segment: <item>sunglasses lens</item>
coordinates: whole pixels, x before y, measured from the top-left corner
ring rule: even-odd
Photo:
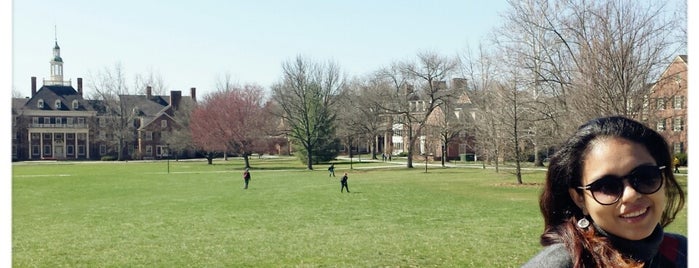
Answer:
[[[662,184],[662,178],[660,170],[656,167],[645,166],[638,169],[631,176],[631,183],[635,190],[643,194],[650,194],[654,193],[659,190]]]
[[[593,183],[595,184],[591,186],[590,191],[592,192],[593,196],[599,203],[606,204],[611,204],[617,201],[623,192],[624,186],[622,180],[612,177],[605,177]]]

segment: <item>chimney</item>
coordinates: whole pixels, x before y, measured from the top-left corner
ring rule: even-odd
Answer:
[[[172,90],[170,96],[170,105],[176,110],[178,109],[180,102],[182,94],[182,92],[178,90],[179,91],[176,91]]]
[[[193,86],[190,90],[190,92],[191,98],[193,102],[196,102],[196,88],[194,87]]]
[[[464,90],[467,89],[467,79],[463,78],[453,78],[452,81],[452,87],[456,89],[460,89]]]
[[[78,95],[83,96],[83,83],[82,78],[77,78]]]
[[[152,95],[152,90],[151,86],[147,86],[146,89],[146,97],[147,99],[151,99]]]
[[[434,80],[436,81],[432,81],[432,86],[435,90],[439,90],[446,89],[446,81],[438,81]]]
[[[34,94],[35,96],[37,91],[36,86],[36,77],[31,77],[31,97],[34,97]]]

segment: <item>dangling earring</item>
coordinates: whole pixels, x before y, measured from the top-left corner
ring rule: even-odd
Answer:
[[[577,225],[579,228],[586,229],[590,224],[589,220],[586,218],[584,217],[577,221]]]

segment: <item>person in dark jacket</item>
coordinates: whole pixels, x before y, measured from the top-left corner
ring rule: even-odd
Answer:
[[[328,169],[329,173],[329,178],[330,176],[335,177],[335,173],[334,172],[335,170],[334,163],[330,165]]]
[[[345,172],[340,182],[341,182],[341,194],[345,188],[349,194],[349,191],[350,193],[348,186],[348,174]]]
[[[664,227],[671,223],[684,205],[685,196],[672,171],[672,160],[667,143],[661,135],[640,123],[624,117],[615,116],[594,119],[581,126],[560,148],[551,159],[539,203],[544,220],[544,231],[540,239],[543,249],[522,267],[687,267],[687,238],[681,235],[664,232]]]
[[[242,176],[244,180],[244,189],[248,189],[248,185],[251,178],[251,175],[249,171],[249,168],[246,168]]]

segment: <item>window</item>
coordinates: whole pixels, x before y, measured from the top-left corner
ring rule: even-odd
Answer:
[[[41,138],[40,133],[31,133],[31,139],[34,140],[39,140]]]
[[[39,118],[37,117],[32,117],[32,124],[34,125],[38,125],[39,123]]]
[[[673,143],[673,149],[674,153],[680,153],[684,152],[684,144],[681,142],[675,142],[677,143]]]
[[[66,139],[69,140],[74,140],[75,138],[75,133],[66,133]]]
[[[74,122],[74,118],[70,117],[66,118],[66,121],[68,126],[72,126]]]
[[[394,151],[397,151],[402,152],[403,150],[403,143],[401,142],[394,142],[393,147],[394,145]]]
[[[72,145],[67,145],[66,148],[66,154],[71,156],[74,155],[74,146]]]
[[[50,124],[50,117],[44,117],[44,122],[42,123],[46,125]]]
[[[101,116],[98,120],[100,128],[101,127],[105,127],[106,125],[106,118],[102,117]]]
[[[658,121],[656,125],[656,130],[660,132],[664,131],[665,129],[665,120],[663,119],[659,121]]]
[[[56,133],[54,136],[55,140],[61,140],[63,139],[63,135],[62,134],[64,133]]]
[[[37,102],[37,108],[42,109],[44,108],[44,101],[43,99],[39,99]]]
[[[149,145],[147,146],[146,147],[146,155],[148,156],[152,156],[152,147],[153,146]]]
[[[656,101],[656,109],[659,110],[664,110],[665,108],[665,99],[663,98],[657,98]]]
[[[78,117],[77,119],[77,123],[79,126],[83,126],[85,123],[85,119],[82,117]]]
[[[40,153],[39,145],[33,145],[32,148],[32,155],[38,156]]]
[[[106,138],[106,132],[101,130],[99,131],[98,132],[98,139],[105,140]]]
[[[77,109],[79,108],[79,104],[78,100],[73,100],[72,103],[72,107],[73,109]]]
[[[80,140],[86,140],[86,133],[78,133],[77,135],[77,139]]]
[[[153,138],[153,132],[149,131],[146,131],[144,134],[144,140],[149,141],[151,141]]]
[[[166,128],[167,126],[167,120],[161,120],[161,128]]]
[[[683,108],[683,98],[684,100],[683,96],[674,96],[673,107],[674,109],[678,109],[678,110]]]
[[[643,97],[642,108],[642,112],[644,115],[644,116],[649,113],[649,109],[650,103],[648,96],[649,95],[644,95]]]
[[[106,145],[102,144],[101,144],[99,148],[100,154],[101,155],[105,155],[106,153]]]
[[[51,138],[51,133],[44,133],[43,138],[43,139],[48,140],[52,139]]]
[[[682,117],[675,117],[673,121],[673,131],[678,132],[683,130],[683,122]]]
[[[78,145],[78,155],[85,155],[85,146],[83,145]]]
[[[48,156],[51,155],[51,145],[44,145],[44,153],[43,151],[44,156]]]
[[[55,108],[57,109],[61,109],[61,102],[60,100],[56,100],[55,103]]]

